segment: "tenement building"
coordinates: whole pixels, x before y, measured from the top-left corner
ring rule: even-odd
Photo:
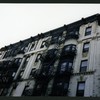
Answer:
[[[81,20],[75,22],[47,32],[36,35],[38,36],[31,37],[27,39],[1,48],[0,51],[0,95],[3,96],[65,96],[74,97],[78,96],[91,97],[99,97],[100,95],[100,14],[96,14],[94,15],[86,18],[82,18]]]

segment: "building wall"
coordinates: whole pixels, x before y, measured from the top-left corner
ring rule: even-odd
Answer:
[[[95,22],[90,22],[86,24],[82,24],[79,29],[79,39],[71,39],[65,40],[65,42],[64,43],[60,45],[56,44],[50,45],[48,47],[44,46],[43,48],[40,48],[42,44],[43,41],[50,41],[51,37],[52,36],[50,36],[43,38],[39,39],[39,42],[38,40],[34,41],[35,44],[32,50],[30,50],[32,45],[31,41],[30,44],[27,46],[29,47],[28,52],[27,52],[24,54],[20,54],[15,56],[14,58],[21,58],[23,59],[16,74],[14,78],[16,80],[20,72],[26,57],[29,56],[30,56],[30,58],[24,70],[22,77],[23,80],[17,82],[17,85],[15,89],[13,87],[14,83],[13,82],[11,86],[9,89],[9,94],[8,92],[7,96],[22,96],[26,85],[29,84],[30,87],[28,88],[32,89],[34,88],[35,82],[35,78],[30,75],[32,70],[32,69],[37,68],[35,69],[40,69],[41,67],[41,60],[38,60],[38,62],[35,62],[36,58],[37,58],[38,54],[42,54],[47,52],[49,50],[55,48],[61,49],[65,46],[71,44],[75,44],[77,47],[77,52],[75,58],[74,56],[73,69],[73,73],[70,79],[68,91],[68,96],[74,97],[76,96],[77,86],[78,82],[85,81],[85,85],[84,96],[87,97],[93,97],[100,96],[100,60],[99,62],[100,56],[100,26],[98,25],[98,21],[93,21]],[[88,62],[87,71],[83,73],[80,72],[80,65],[82,60],[85,60],[88,59]],[[87,54],[83,54],[83,46],[85,42],[90,42],[89,48],[89,52]],[[46,95],[48,95],[51,90],[53,85],[54,79],[51,79],[51,80],[48,84],[46,92]],[[92,26],[92,28],[91,35],[85,36],[85,33],[86,29],[88,26]],[[6,51],[2,51],[4,52],[1,52],[0,61],[6,60],[9,59],[13,59],[11,58],[3,59],[4,55]],[[59,59],[57,59],[54,64],[55,69],[56,71],[59,61]],[[63,31],[63,33],[68,34],[67,31]]]
[[[97,22],[92,22],[94,23],[89,23],[85,25],[83,25],[81,26],[79,31],[80,35],[79,39],[78,41],[73,39],[71,39],[67,41],[66,41],[64,45],[72,44],[76,44],[77,46],[77,54],[75,58],[75,61],[73,67],[74,73],[79,73],[81,59],[82,60],[88,59],[89,60],[89,64],[87,70],[89,72],[94,71],[98,68],[96,68],[96,63],[97,65],[99,64],[95,62],[95,56],[97,57],[98,54],[96,54],[98,49],[96,49],[96,48],[97,42],[96,44],[97,40],[92,38],[95,36],[96,36],[96,32]],[[84,74],[74,75],[71,77],[69,87],[69,91],[68,95],[71,96],[76,96],[77,84],[77,82],[82,81],[86,81],[85,85],[85,89],[84,96],[88,97],[95,96],[99,96],[99,94],[96,88],[98,88],[97,84],[98,85],[99,85],[97,79],[97,75],[99,74],[95,75],[96,71],[93,75],[93,73],[91,74],[86,73],[84,76]],[[37,68],[38,65],[39,68],[40,63],[36,66],[33,66],[35,59],[36,59],[35,53],[31,56],[30,60],[27,65],[25,71],[23,75],[23,78],[28,78],[30,72],[32,68],[32,65],[33,67],[33,68]],[[83,44],[88,41],[90,42],[90,46],[89,53],[87,57],[82,57],[82,54]],[[14,96],[21,96],[22,92],[23,91],[25,86],[25,82],[21,82],[21,84],[20,82],[17,88],[15,93],[14,91],[13,97]],[[87,26],[92,26],[92,30],[91,35],[87,36],[84,36],[86,27],[89,27]],[[38,44],[35,50],[38,50],[39,51],[41,44],[43,40],[40,40],[38,43]],[[49,47],[52,48],[53,48],[53,44],[52,46]],[[99,42],[98,45],[100,44]],[[100,46],[97,46],[98,47],[100,47]],[[98,53],[100,52],[98,51],[98,52]],[[20,93],[19,91],[20,89]]]

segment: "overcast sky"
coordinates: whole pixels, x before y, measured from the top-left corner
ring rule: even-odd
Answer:
[[[95,14],[100,13],[100,4],[0,4],[0,48],[19,41],[22,40],[29,38],[29,37],[37,35],[38,33],[42,33],[59,27],[65,25],[63,24],[68,24],[76,21],[81,19],[83,17],[87,17]]]

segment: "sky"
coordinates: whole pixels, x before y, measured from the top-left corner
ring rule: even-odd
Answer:
[[[84,18],[95,14],[100,13],[100,4],[64,4],[31,4],[27,3],[29,4],[0,4],[0,48],[8,45],[11,44],[18,42],[18,41],[26,39],[36,35],[40,33],[42,33],[55,29],[64,25],[65,23],[66,25],[79,20],[83,17],[85,17]]]

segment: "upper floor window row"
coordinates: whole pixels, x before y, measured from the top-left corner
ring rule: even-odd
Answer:
[[[79,37],[79,28],[77,29],[73,29],[69,31],[68,30],[68,34],[66,34],[66,39],[73,39],[71,38],[76,39],[80,38]]]

